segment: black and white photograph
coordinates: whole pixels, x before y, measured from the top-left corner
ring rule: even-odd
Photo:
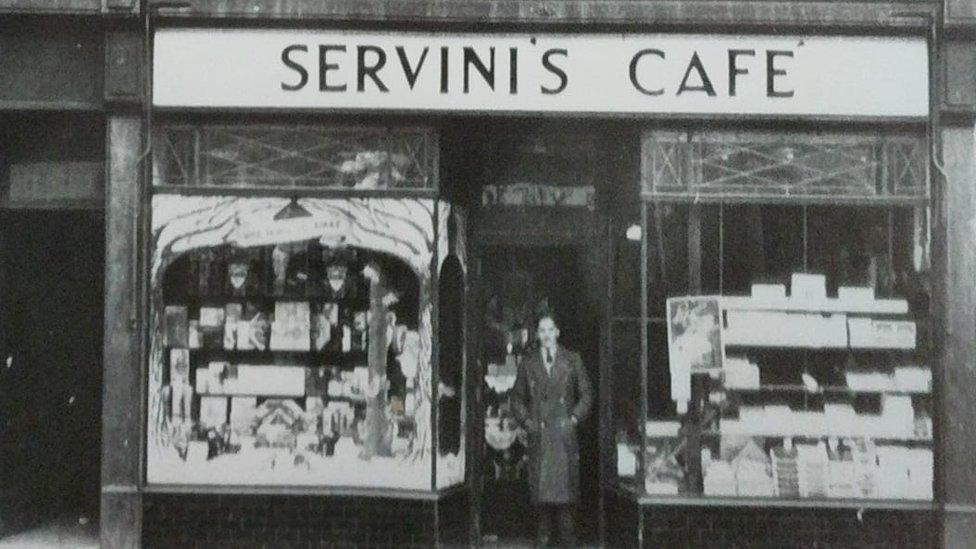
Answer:
[[[976,0],[0,0],[0,549],[596,548],[715,549],[976,549]]]

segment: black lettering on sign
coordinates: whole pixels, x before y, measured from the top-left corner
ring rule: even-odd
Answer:
[[[334,63],[328,63],[327,56],[330,51],[346,52],[346,45],[319,45],[319,87],[320,91],[329,92],[341,92],[347,90],[347,84],[340,84],[330,85],[327,78],[328,72],[339,68],[339,65]]]
[[[705,91],[710,97],[714,97],[716,93],[696,51],[695,51],[689,63],[676,95],[680,95],[687,91]],[[687,85],[688,79],[693,69],[697,72],[702,84],[701,86],[697,86],[691,87]]]
[[[775,84],[775,76],[786,76],[788,72],[784,69],[776,69],[775,66],[776,57],[780,56],[792,58],[794,55],[792,51],[782,50],[767,50],[766,54],[767,76],[767,97],[788,98],[794,96],[794,90],[789,90],[777,91]]]
[[[488,85],[491,90],[494,91],[495,79],[495,47],[489,47],[489,63],[487,67],[477,54],[472,47],[463,47],[463,93],[469,93],[470,87],[470,67],[473,65]]]
[[[631,60],[629,73],[631,82],[635,89],[646,95],[653,96],[663,95],[664,91],[663,87],[654,90],[650,90],[642,86],[637,77],[637,69],[641,58],[647,55],[653,55],[658,57],[663,60],[665,59],[665,53],[657,49],[645,49],[636,53]]]
[[[430,48],[425,46],[415,68],[412,68],[406,54],[405,48],[402,46],[397,46],[396,50],[410,89],[413,90],[420,71],[425,61],[427,55]]]
[[[568,77],[565,71],[561,68],[553,64],[550,58],[555,55],[560,55],[568,58],[568,51],[565,49],[550,49],[543,54],[542,61],[543,66],[551,73],[559,78],[560,84],[554,88],[547,87],[543,85],[540,88],[542,93],[548,95],[558,94],[565,90],[568,84]]]
[[[518,94],[518,48],[514,47],[510,47],[509,80],[509,93],[513,95]]]
[[[307,70],[303,66],[291,59],[290,54],[295,51],[301,51],[307,53],[308,49],[306,45],[296,45],[288,46],[282,50],[281,58],[284,65],[298,73],[299,79],[297,84],[288,84],[281,81],[281,89],[287,91],[296,91],[301,89],[307,84],[309,77]]]
[[[440,94],[447,94],[449,91],[449,51],[448,47],[441,47],[440,51],[441,55],[440,72]]]
[[[754,57],[756,53],[755,50],[731,49],[728,52],[729,87],[729,96],[732,97],[736,96],[736,80],[738,75],[744,75],[749,73],[748,69],[740,68],[737,65],[737,57],[742,56],[750,56]]]
[[[365,80],[368,75],[380,92],[388,92],[388,89],[378,76],[377,72],[382,69],[386,62],[386,54],[384,50],[376,46],[367,45],[357,47],[358,60],[357,61],[357,90],[361,92],[365,91]],[[373,53],[376,57],[375,63],[367,66],[366,59],[366,53]]]

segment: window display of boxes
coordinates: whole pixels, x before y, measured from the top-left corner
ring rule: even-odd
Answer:
[[[868,318],[849,318],[850,348],[868,348],[902,349],[909,350],[914,349],[916,345],[916,324],[912,321],[879,320]]]
[[[918,366],[898,366],[894,368],[893,374],[894,386],[900,391],[924,393],[930,393],[932,388],[932,374],[929,368]]]
[[[816,444],[796,444],[799,484],[799,491],[800,497],[808,498],[827,497],[828,471],[828,458],[825,444],[821,441]]]
[[[886,391],[895,390],[894,380],[891,375],[885,372],[875,371],[847,371],[845,374],[846,383],[849,388],[856,391],[876,391],[881,392]]]
[[[799,497],[799,470],[798,453],[790,438],[786,438],[782,446],[770,450],[774,480],[777,492],[780,497],[792,498]]]
[[[760,371],[758,365],[745,358],[726,357],[723,364],[724,386],[731,389],[737,388],[742,389],[752,389],[760,387]]]
[[[816,348],[842,348],[847,346],[847,316],[841,313],[827,314],[818,314],[774,311],[729,310],[726,315],[728,326],[724,334],[726,344],[763,347],[790,346]]]

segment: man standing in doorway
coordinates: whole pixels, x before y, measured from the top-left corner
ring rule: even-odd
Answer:
[[[538,519],[537,541],[541,547],[549,543],[553,515],[558,519],[562,546],[575,547],[574,520],[574,506],[579,498],[579,447],[577,437],[577,426],[586,419],[592,405],[592,389],[580,356],[558,344],[559,330],[553,316],[548,314],[540,318],[537,325],[538,352],[528,354],[521,364],[513,394],[512,404],[514,416],[528,430],[529,485],[532,502],[536,507]]]

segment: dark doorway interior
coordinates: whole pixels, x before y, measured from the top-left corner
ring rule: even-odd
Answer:
[[[536,349],[535,322],[541,310],[548,306],[556,315],[560,325],[560,344],[581,354],[594,389],[594,399],[598,393],[599,373],[599,308],[588,300],[580,252],[576,247],[513,247],[494,246],[483,249],[481,277],[484,301],[484,321],[482,353],[483,365],[504,365],[510,349],[515,356]],[[535,526],[526,483],[523,440],[517,439],[504,449],[504,437],[497,437],[493,444],[486,440],[483,464],[484,491],[482,505],[482,533],[490,539],[495,536],[502,542],[531,539],[534,535]],[[597,538],[599,488],[598,481],[598,428],[597,407],[595,403],[590,416],[580,427],[581,499],[576,516],[579,540],[592,544]],[[509,391],[486,386],[484,403],[489,421],[506,418]]]
[[[62,516],[91,525],[97,525],[100,455],[104,256],[104,225],[102,211],[0,211],[0,405],[2,409],[0,432],[0,535],[9,535]]]

